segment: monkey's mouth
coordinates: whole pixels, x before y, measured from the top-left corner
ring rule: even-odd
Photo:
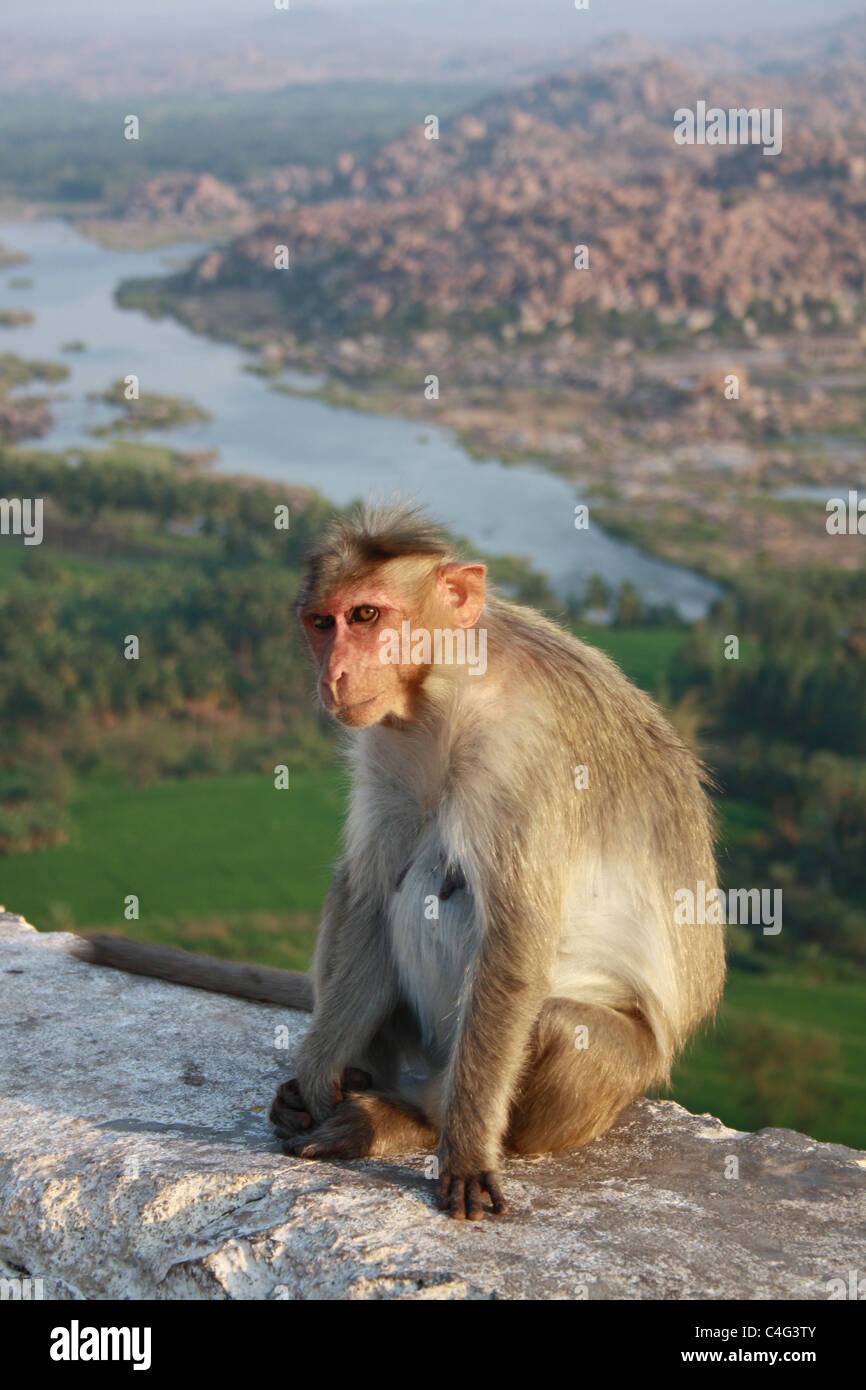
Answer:
[[[360,710],[374,703],[380,697],[374,696],[354,704],[344,705],[330,711],[337,719],[341,719],[346,715],[351,715]]]

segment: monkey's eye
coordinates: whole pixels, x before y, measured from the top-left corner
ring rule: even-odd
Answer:
[[[379,615],[379,610],[371,605],[361,605],[352,610],[352,622],[370,623],[376,620]]]
[[[315,615],[312,619],[312,626],[317,630],[324,631],[334,626],[335,618],[331,615]]]

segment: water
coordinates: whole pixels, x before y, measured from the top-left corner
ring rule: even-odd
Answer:
[[[773,495],[782,500],[816,500],[825,504],[832,498],[844,498],[847,506],[848,493],[849,489],[848,484],[824,484],[786,485],[775,489]]]
[[[218,449],[220,470],[312,485],[340,506],[356,499],[408,496],[428,506],[443,523],[491,553],[523,555],[548,576],[560,597],[579,593],[587,576],[597,573],[613,586],[630,579],[649,603],[672,603],[689,620],[704,613],[719,591],[711,582],[682,568],[649,557],[629,543],[611,537],[590,520],[589,530],[574,530],[574,506],[582,498],[579,488],[538,466],[472,460],[447,430],[414,421],[359,413],[270,390],[266,380],[242,370],[250,358],[238,348],[199,337],[171,320],[155,321],[136,311],[118,309],[112,296],[121,279],[159,275],[203,247],[182,245],[146,251],[111,251],[85,239],[62,220],[0,224],[0,244],[29,253],[30,262],[0,273],[0,306],[34,311],[34,324],[0,331],[0,351],[64,361],[72,376],[58,388],[53,431],[37,443],[50,449],[105,443],[89,435],[94,426],[117,417],[107,405],[86,400],[89,392],[102,392],[115,380],[135,372],[144,392],[192,397],[213,416],[211,422],[134,437],[187,449]],[[87,344],[84,352],[60,355],[61,345],[77,339]],[[31,289],[9,289],[8,280],[19,275],[33,278]]]

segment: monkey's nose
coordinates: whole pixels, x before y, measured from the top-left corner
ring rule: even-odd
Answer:
[[[327,711],[331,712],[339,706],[339,700],[337,696],[335,687],[325,680],[320,680],[319,685],[319,695],[321,702]]]

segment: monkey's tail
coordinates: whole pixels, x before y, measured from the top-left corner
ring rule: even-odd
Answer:
[[[77,937],[71,951],[81,960],[179,984],[310,1012],[314,1005],[313,983],[309,975],[299,972],[238,963],[191,953],[182,949],[144,943],[103,933],[86,933]]]

